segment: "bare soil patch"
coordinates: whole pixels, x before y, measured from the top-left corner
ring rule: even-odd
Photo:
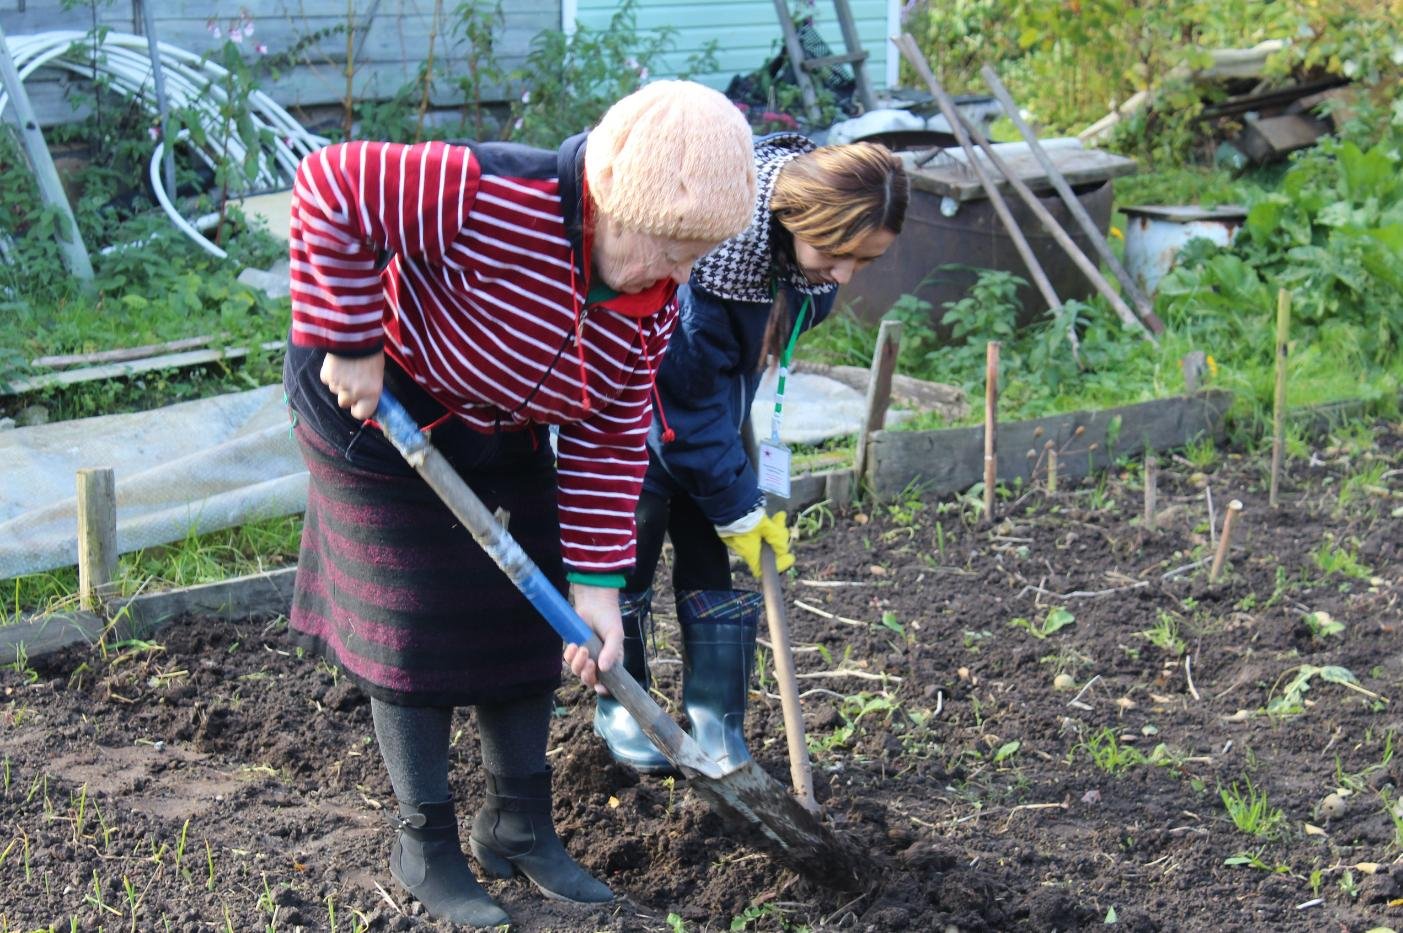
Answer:
[[[901,930],[1074,930],[1113,922],[1130,930],[1360,930],[1403,925],[1403,763],[1399,763],[1403,542],[1399,518],[1403,425],[1378,425],[1372,443],[1325,444],[1289,464],[1281,509],[1268,509],[1263,457],[1229,454],[1200,467],[1178,458],[1160,471],[1161,528],[1140,525],[1140,473],[1134,464],[1050,497],[1025,489],[1003,501],[994,527],[975,524],[971,502],[910,500],[838,516],[798,545],[800,575],[790,582],[790,616],[820,799],[836,828],[871,855],[881,881],[856,895],[817,889],[742,842],[678,780],[638,779],[612,764],[591,731],[592,698],[575,682],[560,689],[552,743],[559,827],[568,847],[621,896],[605,910],[548,903],[522,880],[489,884],[521,930],[812,929]],[[141,643],[69,650],[0,672],[0,929],[272,930],[442,930],[397,890],[387,871],[392,795],[375,747],[366,698],[327,668],[293,652],[280,619],[232,623],[189,617]],[[753,697],[748,729],[756,756],[781,782],[788,779],[779,702],[768,674]],[[1210,586],[1207,490],[1220,514],[1231,497],[1245,502],[1224,578]],[[461,714],[453,781],[466,820],[482,793],[471,713]],[[681,661],[666,586],[658,598],[659,690],[675,697]],[[1260,837],[1234,826],[1222,793],[1265,796]]]

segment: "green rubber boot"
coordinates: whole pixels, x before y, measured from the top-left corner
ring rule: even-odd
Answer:
[[[551,771],[547,770],[523,777],[505,777],[487,773],[487,802],[475,819],[470,834],[471,852],[489,876],[508,879],[518,872],[522,873],[549,898],[580,903],[605,903],[614,900],[610,889],[592,876],[568,854],[553,827],[551,800]]]
[[[614,697],[597,697],[593,729],[605,742],[613,759],[644,774],[675,774],[675,770],[671,764],[652,743],[629,712]],[[647,691],[649,684],[645,640],[646,622],[650,611],[652,592],[649,588],[641,593],[620,592],[620,599],[624,636],[624,668]]]
[[[438,919],[478,927],[494,927],[510,923],[509,916],[478,883],[462,850],[453,802],[413,805],[400,804],[396,839],[392,847],[390,866],[391,874],[398,884],[422,903],[429,914]]]
[[[746,763],[751,757],[745,742],[744,723],[749,685],[754,663],[757,627],[764,600],[757,592],[729,590],[695,590],[678,593],[677,606],[684,646],[683,705],[691,725],[691,733],[703,752],[727,770]]]

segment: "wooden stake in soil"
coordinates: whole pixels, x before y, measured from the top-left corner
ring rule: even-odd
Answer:
[[[997,467],[996,439],[997,423],[998,373],[999,369],[1000,345],[999,341],[990,341],[987,346],[986,355],[985,431],[984,446],[984,494],[983,505],[985,522],[992,520]]]
[[[1292,294],[1288,289],[1281,289],[1278,294],[1276,332],[1275,382],[1273,424],[1273,439],[1270,470],[1269,505],[1275,509],[1278,505],[1279,477],[1283,447],[1289,323]]]
[[[866,393],[864,422],[858,441],[854,471],[856,482],[855,490],[860,489],[868,466],[868,447],[872,433],[882,429],[891,398],[892,379],[899,351],[902,328],[901,322],[885,320],[881,322],[871,364]]]
[[[78,470],[77,475],[78,558],[80,606],[87,611],[97,608],[115,574],[117,566],[116,532],[115,477],[112,468],[90,468]]]
[[[1148,453],[1144,463],[1144,500],[1143,523],[1146,528],[1153,530],[1156,524],[1158,463],[1154,453]]]
[[[1046,492],[1049,497],[1056,495],[1058,483],[1058,455],[1055,445],[1049,440],[1045,445],[1047,475],[1046,480]]]
[[[1229,548],[1230,536],[1235,516],[1244,509],[1241,500],[1233,499],[1229,503],[1225,512],[1214,558],[1210,569],[1209,580],[1210,584],[1216,583]]]

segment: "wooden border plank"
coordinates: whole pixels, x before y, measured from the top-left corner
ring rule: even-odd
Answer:
[[[204,364],[241,359],[252,351],[244,348],[194,350],[129,361],[16,379],[7,384],[0,382],[0,395],[16,396],[43,389],[106,379],[125,378],[155,370],[188,368]],[[267,341],[256,348],[264,353],[285,347],[285,341]]]
[[[1027,456],[1051,441],[1059,452],[1060,476],[1075,479],[1105,466],[1121,455],[1182,447],[1205,433],[1221,439],[1224,429],[1223,418],[1232,400],[1231,392],[1213,391],[1191,396],[1162,399],[1114,409],[1076,412],[1002,425],[996,472],[1000,482],[1031,481],[1037,457]],[[945,495],[969,488],[983,477],[984,427],[977,426],[925,432],[878,432],[873,436],[871,457],[866,480],[879,499],[897,495],[914,481],[932,494]]]
[[[114,640],[149,637],[174,619],[193,613],[230,620],[290,612],[296,566],[277,570],[114,601],[108,607],[111,622],[96,614],[88,612],[56,613],[0,628],[0,665],[13,664],[21,653],[30,660],[79,644],[95,645],[107,629]]]

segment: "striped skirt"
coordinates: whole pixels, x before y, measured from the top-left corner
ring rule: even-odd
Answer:
[[[562,642],[427,485],[407,467],[375,428],[361,429],[347,418],[348,433],[337,445],[299,419],[295,432],[310,472],[308,499],[291,615],[294,641],[338,666],[370,696],[399,705],[456,706],[513,699],[552,690],[560,684]],[[554,462],[544,429],[483,435],[454,424],[435,429],[435,442],[490,510],[507,509],[510,532],[563,593],[565,582],[560,555]]]

